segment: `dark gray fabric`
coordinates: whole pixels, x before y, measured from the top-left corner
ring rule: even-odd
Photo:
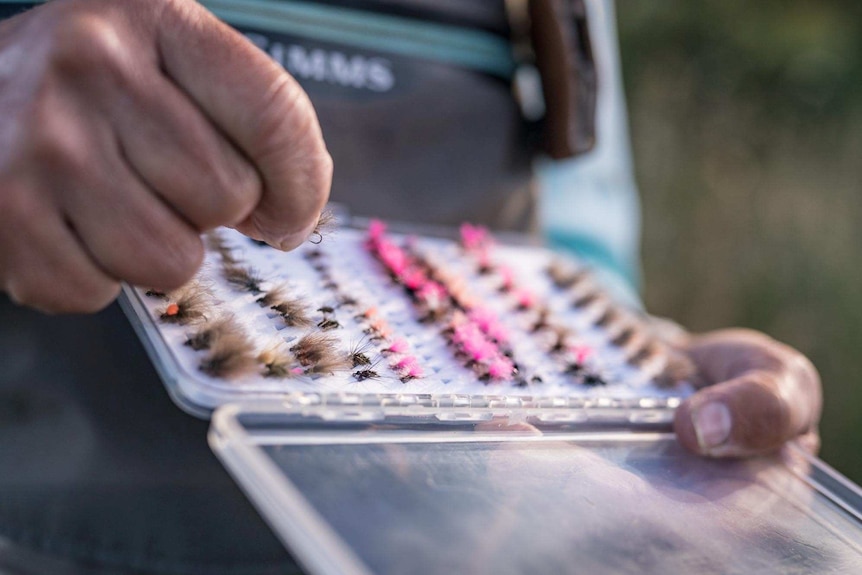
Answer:
[[[466,221],[484,224],[499,230],[525,230],[534,228],[535,204],[531,184],[530,161],[525,142],[525,129],[507,84],[498,79],[448,66],[424,63],[420,69],[390,57],[400,83],[389,96],[341,94],[334,90],[323,90],[308,81],[304,84],[318,112],[322,128],[335,165],[332,200],[351,206],[353,213],[393,220],[440,225],[454,225]]]
[[[331,199],[349,207],[357,215],[433,225],[456,225],[466,220],[502,230],[527,231],[535,228],[535,205],[531,164],[540,135],[524,121],[513,95],[510,81],[469,68],[436,62],[432,58],[409,57],[261,30],[246,30],[258,45],[291,71],[313,101],[335,167]],[[291,66],[290,53],[295,50],[307,56],[337,57],[382,63],[391,79],[391,87],[383,90],[337,82],[327,75],[302,74],[299,66]],[[506,19],[503,0],[485,0],[466,3],[457,10],[446,2],[433,7],[438,15],[465,19],[471,27],[500,28]],[[416,0],[401,3],[402,7],[431,11],[431,2]],[[397,2],[337,2],[328,4],[363,6]],[[504,42],[509,40],[505,30],[496,32]]]
[[[0,572],[11,571],[27,553],[70,561],[77,566],[71,573],[158,573],[215,575],[220,574],[268,574],[296,572],[293,562],[209,450],[206,443],[207,422],[190,417],[172,404],[126,319],[116,305],[95,316],[51,317],[14,306],[0,295],[0,541],[15,545],[0,545]]]

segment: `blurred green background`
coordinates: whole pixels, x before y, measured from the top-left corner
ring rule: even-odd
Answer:
[[[672,317],[696,331],[737,324],[763,330],[807,353],[820,369],[826,395],[822,428],[822,458],[862,484],[862,200],[862,4],[856,1],[734,0],[691,2],[683,0],[617,0],[621,47],[637,173],[644,204],[644,236],[645,296],[651,312]]]

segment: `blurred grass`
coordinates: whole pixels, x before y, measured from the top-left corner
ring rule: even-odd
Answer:
[[[823,458],[860,484],[862,480],[862,227],[862,3],[847,1],[745,1],[617,0],[621,45],[637,172],[644,203],[644,257],[647,305],[652,312],[672,317],[696,331],[737,324],[760,329],[803,350],[821,370],[826,396],[822,426]]]

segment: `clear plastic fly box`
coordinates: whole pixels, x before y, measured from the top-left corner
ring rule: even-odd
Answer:
[[[667,327],[618,302],[586,266],[536,246],[499,242],[484,229],[465,224],[456,238],[406,233],[374,221],[341,228],[286,254],[224,229],[208,234],[205,264],[191,283],[171,293],[126,286],[122,302],[177,405],[196,416],[211,417],[210,445],[286,545],[309,573],[631,573],[643,574],[862,573],[862,493],[856,486],[793,445],[772,456],[742,461],[710,461],[685,453],[669,432],[674,410],[691,391],[695,368],[673,348]]]

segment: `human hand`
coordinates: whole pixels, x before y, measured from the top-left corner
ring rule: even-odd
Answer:
[[[703,387],[676,410],[674,426],[679,441],[693,452],[716,457],[748,456],[775,450],[788,441],[797,438],[802,446],[814,453],[819,447],[818,423],[822,404],[822,399],[819,375],[810,361],[797,351],[758,332],[734,328],[692,337],[684,348],[698,368],[697,387]]]
[[[106,306],[118,293],[120,281],[161,289],[177,288],[194,274],[204,255],[199,233],[223,224],[282,249],[297,247],[312,231],[330,190],[332,167],[313,108],[298,84],[269,57],[192,0],[57,0],[0,23],[0,287],[19,303],[50,312],[90,312]]]

